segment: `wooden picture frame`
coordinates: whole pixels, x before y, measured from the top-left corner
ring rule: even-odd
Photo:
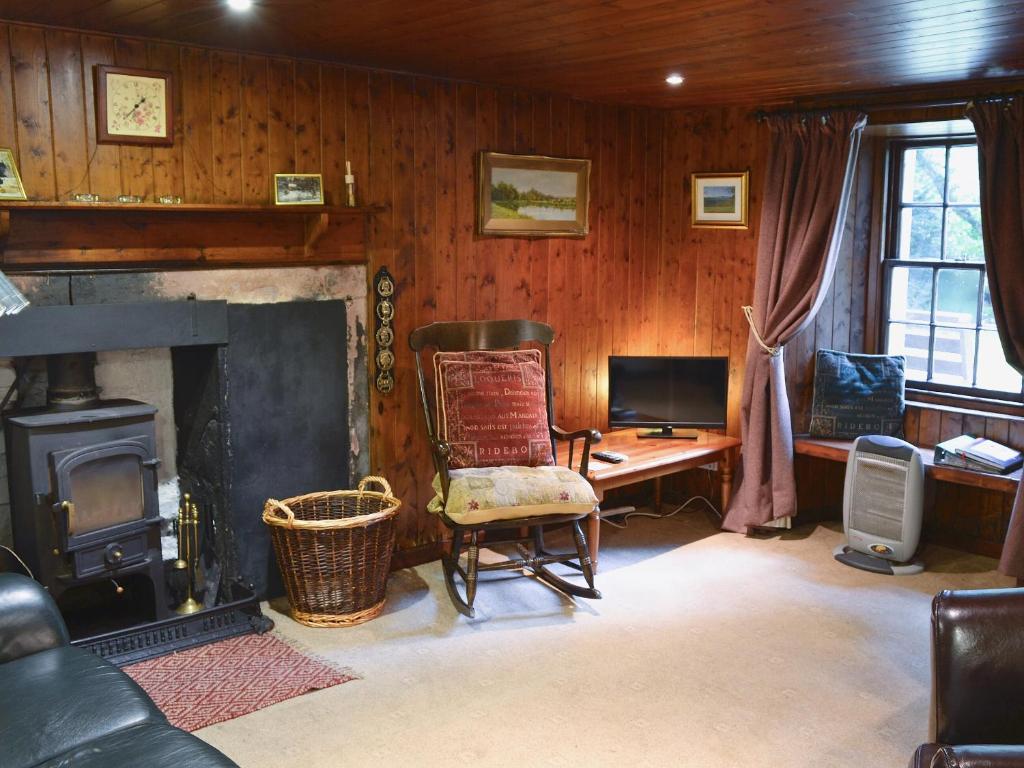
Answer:
[[[96,141],[100,144],[119,144],[153,146],[174,146],[174,88],[172,72],[98,64],[94,66],[96,114]]]
[[[691,227],[698,228],[748,229],[749,191],[749,171],[741,172],[711,173],[691,173]]]
[[[323,186],[322,174],[306,173],[291,173],[287,174],[274,174],[273,187],[275,205],[324,205]]]
[[[482,235],[522,237],[583,237],[588,234],[589,184],[591,161],[587,159],[558,158],[534,155],[520,155],[481,151],[479,161],[478,194],[478,232]]]
[[[9,148],[0,148],[0,200],[26,200],[27,198],[14,156],[13,150]]]

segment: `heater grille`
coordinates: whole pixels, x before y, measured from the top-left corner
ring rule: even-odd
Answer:
[[[852,497],[855,501],[850,511],[850,528],[870,535],[897,541],[902,537],[905,495],[909,462],[884,456],[867,456],[858,454],[855,459]]]

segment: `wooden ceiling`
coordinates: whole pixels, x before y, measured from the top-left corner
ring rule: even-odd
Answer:
[[[714,104],[772,105],[812,96],[1024,75],[1024,0],[417,0],[258,0],[247,15],[229,11],[221,0],[0,0],[0,18],[348,63],[558,93],[595,100],[669,107]],[[663,78],[674,70],[687,77],[683,87],[669,89]]]

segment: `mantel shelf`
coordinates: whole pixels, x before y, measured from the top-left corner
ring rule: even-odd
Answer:
[[[234,266],[320,265],[365,262],[366,223],[371,215],[385,209],[378,206],[282,205],[254,205],[223,203],[186,203],[182,204],[48,201],[0,201],[0,268],[17,273],[58,269],[94,269],[135,267],[158,268],[202,268]]]

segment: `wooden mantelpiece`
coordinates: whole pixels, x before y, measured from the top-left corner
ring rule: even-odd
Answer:
[[[67,269],[126,268],[206,268],[240,266],[285,266],[366,262],[366,222],[377,207],[291,206],[186,203],[174,205],[139,203],[7,202],[0,204],[0,264],[3,270],[15,273]]]

